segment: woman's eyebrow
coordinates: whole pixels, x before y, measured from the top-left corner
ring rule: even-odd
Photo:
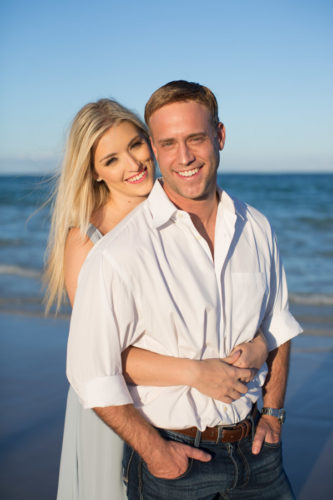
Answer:
[[[142,137],[139,133],[137,135],[132,138],[129,142],[129,146],[131,146],[133,142],[137,141],[139,138],[141,141]]]
[[[105,159],[109,159],[111,157],[116,156],[117,153],[110,153],[108,154],[101,159],[100,158],[99,163],[103,162]]]

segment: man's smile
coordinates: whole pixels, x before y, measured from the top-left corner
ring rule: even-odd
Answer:
[[[178,171],[175,172],[181,177],[186,178],[191,178],[197,175],[202,167],[201,165],[200,167],[196,167],[190,170]]]

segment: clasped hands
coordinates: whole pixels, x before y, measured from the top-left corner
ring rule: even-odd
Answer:
[[[252,342],[243,343],[235,347],[227,357],[222,359],[216,358],[201,360],[194,366],[194,380],[192,386],[205,395],[226,403],[231,403],[247,392],[247,385],[255,376],[257,372],[266,360],[268,353],[266,341],[263,335],[259,333]]]

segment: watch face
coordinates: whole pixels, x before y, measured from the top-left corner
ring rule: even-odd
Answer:
[[[269,415],[278,418],[281,424],[284,423],[285,419],[285,415],[286,413],[284,409],[284,408],[279,409],[273,408],[265,407],[263,408],[262,409],[262,414],[265,415]]]
[[[279,419],[282,424],[283,422],[284,424],[285,420],[286,413],[284,409],[282,409],[281,408],[280,413]]]

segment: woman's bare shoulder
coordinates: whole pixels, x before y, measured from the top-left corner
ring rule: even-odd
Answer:
[[[79,228],[74,227],[69,230],[67,237],[65,246],[64,263],[65,285],[71,303],[73,303],[79,273],[84,262],[88,254],[93,247],[93,243],[87,236],[82,234]]]
[[[89,251],[93,245],[92,241],[89,239],[88,235],[83,235],[81,231],[78,227],[73,227],[69,229],[67,236],[65,247],[65,251],[76,251],[85,250],[87,246]]]
[[[65,267],[66,265],[66,259],[73,259],[71,258],[82,260],[82,264],[91,249],[94,245],[87,235],[82,234],[79,228],[74,227],[69,230],[66,241],[65,248]]]

